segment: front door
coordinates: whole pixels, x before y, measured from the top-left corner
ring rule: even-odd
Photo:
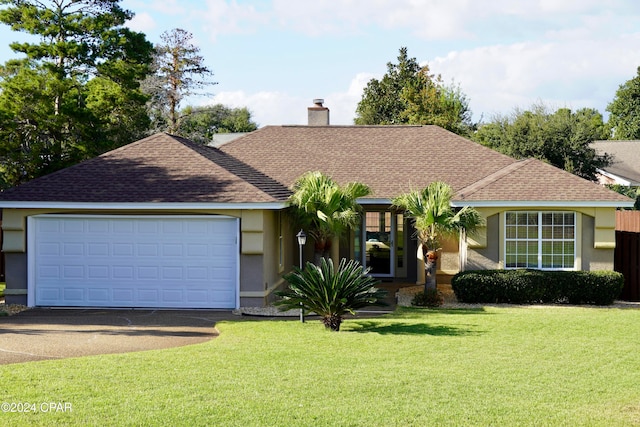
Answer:
[[[405,253],[403,249],[405,239],[404,220],[403,215],[385,211],[368,211],[363,216],[363,226],[356,234],[356,250],[363,265],[370,268],[370,274],[379,277],[406,277],[406,266]]]

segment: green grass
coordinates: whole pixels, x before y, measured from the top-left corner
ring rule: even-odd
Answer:
[[[405,309],[385,317],[347,319],[340,333],[327,332],[319,321],[240,321],[219,323],[220,337],[203,344],[165,350],[0,366],[0,394],[5,402],[71,402],[72,412],[50,413],[0,413],[0,421],[5,425],[83,425],[360,426],[487,426],[617,426],[640,425],[640,310],[572,307],[489,307],[476,310],[435,310]]]

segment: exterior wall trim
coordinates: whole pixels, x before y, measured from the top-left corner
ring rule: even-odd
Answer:
[[[275,282],[268,288],[263,291],[240,291],[240,298],[264,298],[268,296],[274,292],[285,283],[285,280],[281,278],[281,279]]]
[[[162,202],[140,203],[103,203],[81,202],[51,202],[8,201],[4,202],[0,202],[0,208],[9,209],[79,209],[102,210],[175,210],[179,211],[188,210],[202,210],[225,209],[247,210],[251,209],[278,210],[286,208],[287,204],[284,202],[248,203],[168,203]]]
[[[493,207],[506,208],[510,210],[516,210],[521,208],[536,209],[554,208],[563,209],[590,208],[606,208],[629,207],[633,207],[634,201],[626,202],[614,202],[564,201],[483,201],[477,202],[471,201],[467,202],[461,201],[452,201],[452,207],[462,207],[466,206],[473,207]]]

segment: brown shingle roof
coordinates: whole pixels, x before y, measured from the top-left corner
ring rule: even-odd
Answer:
[[[448,183],[456,190],[469,185],[509,164],[517,161],[436,126],[268,126],[221,146],[221,150],[259,169],[267,175],[289,187],[304,173],[311,170],[317,170],[331,176],[340,183],[359,181],[372,187],[372,198],[390,199],[403,192],[425,187],[432,181],[440,180]]]
[[[546,202],[629,202],[628,198],[594,183],[538,160],[534,159],[526,159],[510,165],[486,177],[467,187],[460,189],[455,196],[455,200],[462,202],[492,201],[505,200],[511,201]]]
[[[169,202],[174,203],[268,203],[285,201],[290,193],[289,187],[305,172],[317,170],[329,175],[342,184],[353,181],[363,182],[373,188],[371,198],[387,200],[405,192],[423,188],[433,181],[446,181],[457,193],[457,201],[499,202],[520,201],[586,201],[623,203],[631,200],[561,170],[535,160],[518,161],[435,126],[268,126],[216,148],[200,145],[182,138],[163,133],[154,135],[74,166],[34,180],[0,194],[0,201],[127,203]]]
[[[190,202],[249,203],[283,201],[290,194],[287,189],[250,167],[215,148],[203,146],[176,136],[160,133],[114,150],[92,159],[10,189],[0,194],[0,200],[25,201],[107,202]]]

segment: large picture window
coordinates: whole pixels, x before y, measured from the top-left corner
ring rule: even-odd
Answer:
[[[528,212],[507,212],[505,218],[505,256],[506,268],[524,268],[565,270],[574,268],[576,254],[575,229],[575,212]]]

